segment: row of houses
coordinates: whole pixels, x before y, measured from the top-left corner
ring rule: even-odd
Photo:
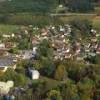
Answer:
[[[60,60],[67,59],[72,59],[76,58],[76,60],[83,59],[87,56],[88,53],[91,54],[89,53],[93,54],[93,52],[96,56],[96,54],[100,54],[100,43],[98,41],[98,37],[100,37],[99,32],[97,34],[96,30],[92,29],[91,28],[91,33],[94,35],[90,38],[89,42],[83,43],[80,41],[83,39],[79,39],[81,40],[79,41],[76,40],[73,44],[71,40],[70,41],[71,34],[72,36],[71,32],[72,30],[70,25],[66,25],[62,26],[61,25],[58,27],[52,26],[46,27],[40,30],[40,35],[35,35],[32,40],[33,48],[36,48],[39,43],[44,39],[46,39],[50,41],[51,43],[51,45],[54,50],[54,58],[55,60],[60,59]]]
[[[20,33],[21,34],[17,34],[14,33],[10,34],[3,34],[1,35],[0,33],[0,35],[2,38],[0,40],[0,72],[5,73],[6,73],[7,69],[9,68],[15,70],[17,66],[18,59],[24,59],[22,60],[26,59],[30,59],[36,52],[36,48],[33,48],[33,50],[21,50],[17,51],[20,53],[16,54],[12,54],[8,52],[9,50],[16,47],[17,45],[17,44],[9,40],[15,39],[14,38],[16,37],[17,39],[17,37],[21,39],[22,34]],[[6,82],[0,82],[0,95],[4,95],[8,94],[11,88],[14,87],[14,81],[9,81],[9,80]],[[37,70],[33,69],[30,69],[30,67],[28,70],[30,78],[34,80],[35,79],[39,79],[40,74]],[[28,31],[24,29],[24,31],[22,33],[24,33],[28,35]]]
[[[100,44],[97,39],[98,39],[99,36],[100,38],[100,36],[96,31],[92,29],[91,32],[93,32],[93,37],[91,37],[89,42],[82,43],[79,41],[75,41],[73,44],[71,40],[70,41],[71,32],[72,30],[70,25],[65,25],[63,26],[59,25],[58,27],[54,26],[50,26],[52,25],[49,26],[41,29],[38,28],[39,31],[40,29],[40,34],[33,36],[32,39],[33,50],[25,50],[19,51],[19,54],[14,55],[16,59],[20,58],[21,59],[29,59],[33,57],[34,58],[37,53],[38,45],[43,39],[46,39],[50,41],[50,44],[53,49],[53,52],[54,60],[61,59],[59,60],[70,59],[76,59],[77,61],[84,60],[85,57],[87,57],[87,55],[91,55],[93,56],[97,54],[100,54]],[[10,42],[2,43],[1,41],[0,46],[0,69],[3,69],[3,71],[6,71],[7,68],[11,66],[13,66],[13,68],[15,68],[15,64],[14,59],[10,58],[9,57],[10,54],[6,51],[11,48],[16,47],[16,44]],[[25,32],[28,34],[28,33],[27,29]],[[14,34],[11,35],[15,36]]]

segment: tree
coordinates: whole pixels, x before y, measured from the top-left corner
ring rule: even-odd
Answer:
[[[84,19],[74,19],[76,20],[72,20],[69,22],[72,26],[74,28],[80,31],[83,36],[86,36],[90,34],[90,31],[92,27],[92,22],[90,20]]]
[[[66,82],[62,82],[59,86],[60,91],[63,98],[63,100],[80,100],[80,96],[79,98],[77,87],[72,80],[68,79]]]
[[[69,11],[76,12],[86,12],[90,11],[94,9],[94,7],[92,3],[92,0],[68,0],[68,5]]]
[[[39,44],[38,49],[38,54],[39,58],[43,57],[50,58],[52,59],[53,53],[53,51],[51,47],[50,46],[50,41],[49,41],[45,39]]]
[[[42,75],[46,75],[48,77],[52,77],[55,70],[55,67],[52,60],[47,58],[42,58],[41,63],[42,61],[42,65],[43,67],[41,69],[41,73]]]
[[[10,53],[17,54],[18,52],[18,48],[11,48],[9,51]]]
[[[55,77],[54,75],[55,79],[59,80],[63,80],[66,76],[67,78],[66,69],[65,71],[65,66],[61,65],[59,65],[56,70],[55,75]]]
[[[59,90],[50,90],[47,94],[47,96],[46,100],[64,100],[62,98]]]
[[[81,81],[77,83],[79,84],[76,85],[78,85],[78,89],[80,92],[80,96],[82,100],[91,100],[91,97],[93,97],[93,90],[95,86],[93,80],[90,79],[86,77]]]
[[[24,86],[26,84],[27,80],[27,77],[26,79],[25,75],[17,73],[12,69],[9,69],[5,72],[7,73],[4,73],[1,77],[0,75],[0,80],[3,81],[13,80],[16,87],[17,86]]]
[[[43,95],[45,91],[46,87],[46,82],[43,80],[35,80],[32,82],[32,86],[29,88],[32,88],[33,92],[34,95],[35,93],[35,96],[39,97]]]

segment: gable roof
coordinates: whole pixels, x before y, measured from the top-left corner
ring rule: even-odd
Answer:
[[[15,65],[15,62],[13,61],[14,59],[10,57],[0,57],[0,68],[7,66],[11,66]]]

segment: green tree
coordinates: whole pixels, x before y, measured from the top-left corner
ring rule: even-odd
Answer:
[[[63,100],[61,96],[60,91],[56,90],[50,90],[47,94],[47,99],[45,100]]]
[[[49,77],[52,77],[55,70],[55,67],[52,59],[44,58],[43,57],[41,61],[42,63],[43,68],[42,66],[41,71],[42,75],[45,75]]]
[[[52,60],[53,52],[53,51],[51,47],[50,46],[50,41],[49,41],[45,39],[39,44],[38,49],[38,54],[39,58],[44,57],[51,58]]]
[[[9,51],[10,53],[17,54],[18,52],[18,48],[11,48]]]
[[[78,94],[78,90],[77,87],[72,80],[68,79],[67,81],[60,84],[59,87],[61,94],[63,98],[63,100],[80,100],[80,98]]]
[[[88,78],[86,76],[82,81],[78,82],[77,86],[78,84],[78,88],[80,92],[80,96],[82,100],[85,100],[83,99],[87,100],[91,100],[91,97],[93,97],[93,90],[95,86],[94,82],[92,82],[94,81]]]
[[[66,74],[65,66],[61,65],[59,65],[56,70],[55,74],[54,78],[55,76],[55,79],[60,80],[62,80],[67,77],[67,72]]]
[[[6,72],[5,74],[4,72],[4,74],[0,76],[0,80],[5,82],[9,80],[15,81],[14,82],[15,86],[24,86],[27,82],[27,77],[26,79],[25,75],[17,73],[13,70],[12,69],[8,69]]]
[[[80,31],[80,33],[84,36],[90,35],[90,31],[92,27],[92,22],[90,20],[84,19],[76,19],[71,21],[70,20],[70,24],[71,24],[73,28],[75,28]]]
[[[90,11],[94,9],[94,7],[92,3],[92,0],[68,0],[68,5],[69,11],[76,12],[86,12]]]

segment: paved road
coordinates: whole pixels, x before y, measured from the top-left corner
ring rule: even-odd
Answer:
[[[96,14],[92,14],[91,12],[91,14],[85,13],[71,13],[61,14],[51,13],[50,16],[96,16]]]

